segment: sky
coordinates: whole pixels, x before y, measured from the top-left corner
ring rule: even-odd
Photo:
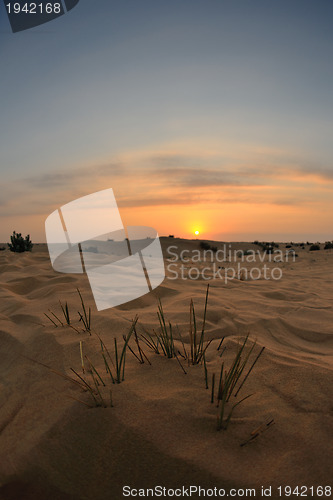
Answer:
[[[288,241],[324,241],[333,239],[332,215],[333,211],[333,29],[333,2],[328,0],[124,0],[80,0],[79,4],[64,16],[38,27],[12,34],[3,3],[0,7],[1,110],[0,115],[0,241],[8,241],[13,230],[31,235],[33,241],[45,241],[44,219],[55,209],[79,197],[107,188],[113,188],[124,224],[155,227],[159,234],[193,238],[197,229],[200,238],[230,241],[265,240]]]

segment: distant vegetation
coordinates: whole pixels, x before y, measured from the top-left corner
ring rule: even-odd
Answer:
[[[290,242],[290,244],[288,244],[287,243],[286,248],[291,248],[293,246],[297,247],[301,247],[303,250],[305,245],[304,242],[298,243]]]
[[[312,244],[310,247],[309,251],[316,251],[320,250],[320,245],[318,244]]]
[[[212,246],[208,243],[203,241],[201,241],[199,245],[201,250],[210,250],[216,253],[218,249],[216,246]]]
[[[266,252],[267,254],[271,254],[274,252],[274,248],[279,248],[279,244],[278,244],[274,242],[260,242],[257,240],[256,240],[252,243],[259,246],[260,246],[263,252]]]
[[[24,238],[23,238],[21,233],[17,233],[14,231],[12,236],[10,238],[12,243],[8,243],[8,244],[10,251],[20,253],[27,251],[31,251],[33,247],[33,244],[30,239],[30,235],[28,235]]]
[[[333,241],[330,242],[330,241],[326,242],[325,243],[324,249],[326,250],[327,249],[333,249]]]

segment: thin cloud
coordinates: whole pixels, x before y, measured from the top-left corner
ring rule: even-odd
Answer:
[[[256,164],[253,158],[244,161],[244,152],[238,157],[221,153],[203,155],[155,153],[133,155],[95,166],[88,166],[27,177],[2,186],[0,203],[2,216],[19,215],[47,214],[56,208],[74,199],[108,187],[113,187],[120,207],[136,208],[140,207],[205,204],[268,204],[290,206],[320,202],[322,190],[333,190],[333,170],[322,165],[318,168],[313,164],[287,161],[283,164],[283,158],[275,154],[273,163],[267,152],[259,154],[261,164]]]

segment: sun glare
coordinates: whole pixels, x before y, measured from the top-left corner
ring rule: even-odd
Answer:
[[[195,235],[199,235],[199,230],[195,230],[194,233]]]

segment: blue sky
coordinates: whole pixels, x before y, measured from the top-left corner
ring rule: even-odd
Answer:
[[[1,73],[0,158],[1,180],[0,209],[0,240],[6,240],[13,230],[30,232],[36,240],[44,240],[44,218],[60,204],[105,187],[113,187],[126,221],[155,226],[161,232],[176,232],[186,237],[204,205],[208,211],[198,223],[209,236],[224,239],[272,238],[333,239],[329,214],[332,210],[333,178],[332,152],[333,108],[332,90],[333,76],[333,5],[331,1],[215,0],[140,1],[80,0],[79,5],[66,15],[39,27],[12,35],[3,5],[0,9],[0,51]],[[232,212],[238,214],[233,225],[218,228],[215,221]],[[173,222],[174,213],[184,214],[184,225]],[[248,208],[252,217],[250,221],[241,217]],[[267,222],[267,213],[274,227]]]

